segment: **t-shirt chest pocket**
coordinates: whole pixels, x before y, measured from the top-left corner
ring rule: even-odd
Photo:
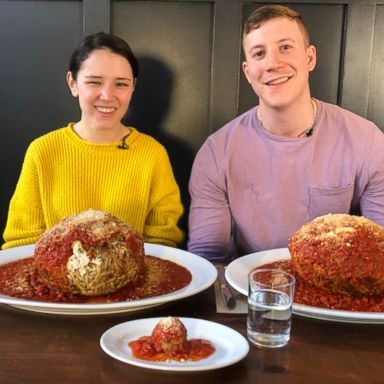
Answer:
[[[350,212],[353,195],[353,183],[345,186],[335,187],[330,188],[310,187],[310,215],[311,219],[316,217],[322,215],[330,213],[348,213]]]

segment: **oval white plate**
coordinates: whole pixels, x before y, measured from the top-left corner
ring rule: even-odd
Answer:
[[[200,361],[188,362],[166,361],[168,362],[154,362],[142,360],[133,357],[128,343],[143,336],[149,336],[155,326],[162,318],[153,318],[130,321],[112,327],[103,334],[100,340],[100,344],[103,350],[112,357],[123,362],[133,365],[146,368],[158,370],[177,371],[200,371],[218,369],[236,363],[245,357],[249,350],[249,345],[247,340],[238,332],[228,327],[221,324],[204,320],[191,318],[179,318],[187,328],[188,335],[188,339],[197,338],[207,339],[214,344],[216,351],[209,357]]]
[[[194,295],[204,290],[215,282],[217,275],[217,271],[213,264],[201,257],[179,249],[156,244],[145,243],[145,254],[154,256],[174,262],[187,268],[192,273],[192,279],[189,285],[177,291],[167,294],[139,300],[98,304],[81,304],[59,303],[41,302],[14,298],[0,294],[0,303],[2,303],[26,310],[48,313],[72,315],[88,315],[138,311]],[[0,265],[13,261],[32,256],[34,251],[34,245],[28,245],[26,246],[13,248],[6,250],[0,251]]]
[[[235,260],[228,265],[225,271],[225,276],[229,284],[236,290],[244,295],[248,295],[248,286],[247,277],[249,272],[254,268],[261,265],[281,260],[290,260],[290,254],[287,248],[274,249],[258,252],[241,257]],[[384,323],[384,312],[361,312],[355,311],[333,310],[293,303],[293,313],[302,316],[324,320],[353,323]]]

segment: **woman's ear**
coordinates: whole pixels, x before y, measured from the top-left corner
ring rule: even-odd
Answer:
[[[66,76],[66,80],[71,92],[74,97],[77,97],[78,95],[77,83],[76,80],[74,80],[71,72],[69,71],[68,71]]]

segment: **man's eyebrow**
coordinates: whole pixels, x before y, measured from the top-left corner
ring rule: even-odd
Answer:
[[[295,43],[295,40],[287,37],[288,38],[282,38],[280,39],[275,43],[280,44],[286,42],[290,42]],[[265,46],[265,44],[257,44],[255,45],[254,45],[249,48],[249,52],[251,52],[256,49],[264,48]]]
[[[295,42],[295,40],[291,38],[283,38],[279,40],[278,39],[278,43],[287,42]]]

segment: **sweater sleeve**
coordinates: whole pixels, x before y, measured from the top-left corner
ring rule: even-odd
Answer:
[[[38,168],[35,161],[36,153],[32,142],[26,153],[21,172],[15,191],[10,203],[7,221],[3,236],[5,241],[2,247],[3,249],[35,243],[46,228],[43,213],[39,188]]]
[[[231,215],[228,200],[228,195],[225,186],[225,177],[221,169],[217,154],[210,140],[208,140],[201,148],[195,159],[190,180],[189,187],[191,198],[191,204],[189,216],[189,233],[188,250],[213,261],[224,261],[227,257],[230,250],[231,228]]]
[[[183,232],[178,228],[178,222],[183,213],[183,207],[181,201],[179,188],[175,180],[168,155],[162,146],[158,156],[153,174],[150,203],[149,211],[145,221],[144,232],[144,238],[146,242],[161,244],[171,246],[177,246],[181,244],[184,238]]]

